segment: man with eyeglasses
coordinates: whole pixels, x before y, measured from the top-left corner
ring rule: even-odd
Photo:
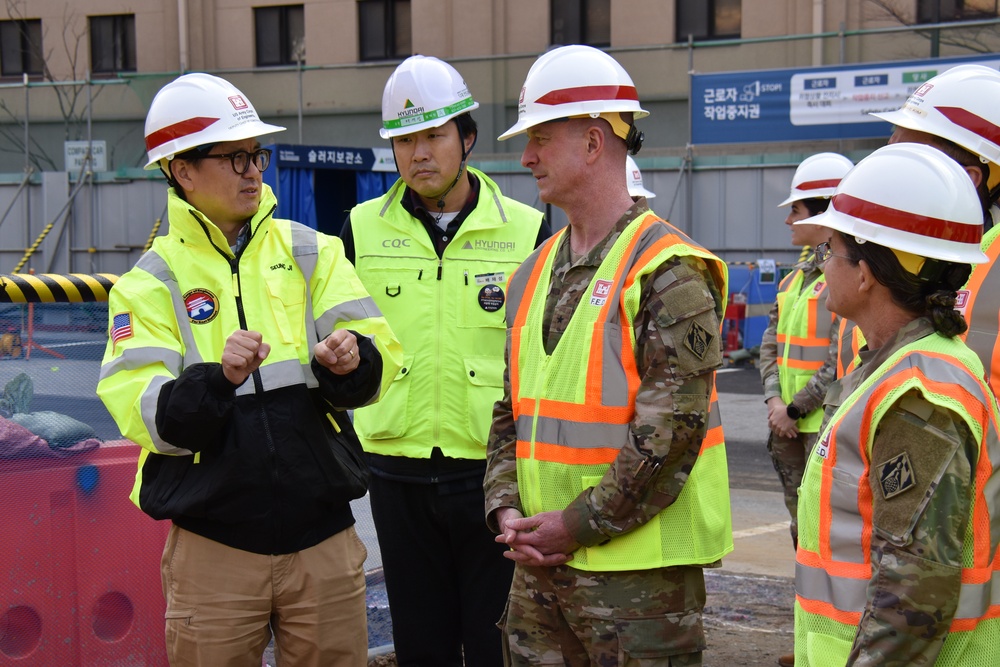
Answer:
[[[168,83],[153,99],[146,121],[147,169],[160,169],[168,179],[169,230],[116,284],[109,297],[109,337],[97,391],[124,435],[142,447],[131,500],[151,517],[173,521],[162,557],[162,583],[166,601],[166,644],[170,665],[258,665],[272,636],[282,664],[357,666],[367,659],[364,547],[356,535],[349,501],[364,494],[368,478],[346,410],[376,401],[400,368],[401,347],[345,257],[340,242],[297,223],[271,218],[277,200],[261,178],[271,155],[256,138],[285,128],[262,123],[248,99],[227,80],[194,72]]]

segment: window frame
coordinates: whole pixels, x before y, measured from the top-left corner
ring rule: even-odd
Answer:
[[[88,23],[88,34],[90,57],[90,69],[92,75],[105,75],[137,71],[137,51],[135,23],[135,14],[108,14],[106,15],[91,15],[87,17]],[[105,67],[102,62],[99,68],[95,56],[100,55],[103,61],[110,54],[105,53],[108,41],[101,39],[95,39],[95,22],[103,22],[110,21],[110,26],[105,26],[112,35],[110,59],[113,63],[111,68]]]
[[[611,47],[611,0],[550,0],[550,34],[549,39],[551,45],[584,44],[595,47]],[[563,28],[557,33],[557,23],[560,19],[571,24],[568,28]],[[602,35],[594,35],[596,26],[606,26],[606,40],[602,30]],[[606,20],[604,22],[598,17],[591,18],[593,11],[602,12]]]
[[[296,36],[292,34],[296,27],[294,13],[300,13],[296,20],[301,27],[301,36],[303,47],[302,63],[305,64],[305,27],[304,4],[290,4],[288,5],[270,5],[253,7],[254,13],[254,36],[255,66],[259,68],[291,66],[300,64],[296,56]],[[271,37],[277,37],[277,49],[278,55],[276,61],[262,62],[261,41],[261,32],[269,26],[277,26],[269,31]],[[277,21],[270,19],[260,20],[263,12],[277,12]]]
[[[740,29],[733,33],[720,33],[716,21],[716,0],[677,0],[675,4],[675,34],[676,42],[688,42],[688,33],[681,34],[681,14],[683,9],[692,12],[703,12],[696,17],[702,19],[706,28],[706,34],[701,35],[697,34],[692,34],[693,40],[702,41],[737,39],[741,38],[742,30],[742,0],[738,0],[740,8]]]
[[[940,13],[942,9],[943,0],[916,0],[916,21],[917,25],[953,22],[989,18],[995,18],[1000,16],[1000,0],[994,0],[992,12],[983,9],[966,7],[966,0],[952,0],[955,9],[951,16],[945,16]],[[936,9],[938,14],[936,19],[934,15]]]
[[[43,77],[45,70],[44,52],[42,46],[42,19],[11,18],[0,21],[0,39],[3,35],[3,27],[16,27],[18,36],[18,46],[17,50],[18,60],[16,69],[8,71],[7,62],[3,55],[7,51],[0,45],[0,77],[7,78],[22,77],[26,74],[30,77]],[[31,69],[33,60],[37,60],[37,69]]]
[[[357,0],[358,12],[358,62],[370,62],[388,60],[401,60],[412,55],[412,0]],[[382,20],[373,17],[372,13],[365,8],[380,7]],[[370,20],[374,22],[375,26],[382,25],[382,31],[374,30],[365,23]],[[371,44],[369,38],[376,32],[380,33],[377,44]]]

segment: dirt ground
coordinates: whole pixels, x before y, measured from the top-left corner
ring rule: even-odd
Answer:
[[[704,655],[703,667],[776,667],[778,656],[792,652],[793,628],[792,605],[794,596],[792,579],[728,573],[723,571],[707,571],[706,581],[708,596],[705,614],[705,621],[708,649]],[[375,657],[369,661],[368,667],[397,667],[394,654]]]

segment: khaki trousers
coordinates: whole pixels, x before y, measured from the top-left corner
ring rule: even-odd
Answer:
[[[311,548],[287,555],[264,555],[238,550],[174,526],[169,531],[161,563],[162,586],[166,602],[166,646],[171,667],[260,667],[263,653],[273,635],[278,667],[364,667],[367,663],[367,629],[364,564],[367,552],[352,526]]]

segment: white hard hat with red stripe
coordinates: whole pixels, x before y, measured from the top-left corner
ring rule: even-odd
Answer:
[[[462,76],[449,64],[437,58],[419,55],[414,55],[404,60],[388,79],[383,92],[381,137],[386,139],[441,126],[454,117],[477,109],[480,105],[473,98]]]
[[[988,161],[1000,164],[1000,72],[993,68],[974,64],[965,64],[956,66],[932,78],[915,90],[900,110],[888,112],[870,114],[902,128],[923,132],[949,140]]]
[[[826,152],[813,155],[807,158],[800,163],[793,177],[789,197],[780,203],[778,207],[788,206],[797,201],[816,198],[828,198],[832,196],[835,189],[842,179],[854,166],[853,162],[842,155],[836,153]]]
[[[917,143],[897,143],[880,148],[859,162],[840,182],[825,213],[794,223],[824,226],[865,241],[928,258],[961,263],[982,263],[989,260],[980,248],[983,231],[983,212],[975,189],[964,168],[936,148]]]
[[[530,68],[520,93],[517,122],[497,139],[505,140],[522,133],[534,126],[557,119],[588,115],[595,118],[603,114],[617,112],[632,113],[634,120],[648,116],[648,112],[641,108],[633,81],[621,65],[608,54],[595,48],[582,45],[558,47],[541,55]]]
[[[630,155],[626,155],[626,176],[629,195],[633,197],[641,196],[650,199],[656,196],[652,191],[647,190],[644,186],[643,177],[634,159]]]
[[[162,159],[172,159],[178,154],[199,146],[231,141],[238,141],[285,130],[285,128],[262,122],[253,106],[242,92],[225,79],[204,73],[190,73],[181,76],[164,86],[153,99],[145,123],[145,138],[148,160],[145,169],[156,169]]]

